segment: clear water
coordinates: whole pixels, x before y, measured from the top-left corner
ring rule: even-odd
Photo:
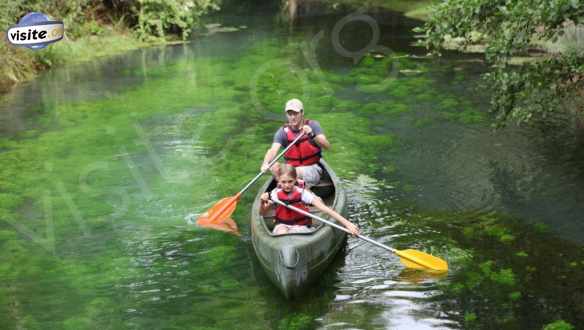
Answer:
[[[478,57],[450,53],[439,59],[426,58],[423,49],[413,47],[411,27],[418,23],[390,13],[321,13],[301,18],[293,30],[278,23],[273,12],[249,16],[226,16],[216,19],[228,26],[248,26],[240,31],[198,38],[189,44],[138,50],[119,57],[52,71],[2,97],[1,109],[0,168],[0,319],[5,328],[52,329],[130,328],[261,329],[355,328],[362,329],[491,328],[537,328],[561,318],[576,326],[584,324],[582,222],[584,191],[581,153],[571,139],[559,134],[514,128],[492,131],[487,113],[488,95],[476,89],[480,73],[486,70]],[[242,198],[234,217],[242,232],[241,238],[197,228],[188,220],[204,211],[222,197],[233,194],[258,172],[261,160],[283,118],[282,106],[291,96],[303,99],[308,117],[320,121],[333,147],[325,156],[344,181],[349,199],[348,218],[359,224],[365,234],[396,248],[416,248],[447,259],[451,269],[445,277],[404,269],[396,257],[351,237],[344,251],[303,300],[287,301],[274,289],[257,264],[249,238],[249,210],[256,191],[252,189]],[[363,51],[378,31],[381,59],[374,59]]]

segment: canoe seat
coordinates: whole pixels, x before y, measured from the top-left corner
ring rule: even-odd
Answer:
[[[311,187],[310,190],[320,197],[324,199],[330,196],[334,193],[334,186],[331,180],[321,180],[319,183]]]

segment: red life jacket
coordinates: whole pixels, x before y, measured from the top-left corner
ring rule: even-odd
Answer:
[[[278,222],[288,225],[311,225],[311,219],[305,216],[284,206],[278,204],[275,211],[275,217]],[[280,189],[278,190],[277,195],[278,199],[284,203],[295,207],[307,212],[309,212],[308,207],[303,203],[301,199],[302,193],[302,189],[295,187],[289,194]]]
[[[321,148],[313,142],[311,140],[307,135],[305,135],[283,155],[289,165],[296,167],[299,166],[306,166],[318,163],[321,157]],[[286,133],[288,144],[292,143],[301,131],[294,132],[289,126],[285,125],[284,128],[284,132]],[[308,125],[311,121],[305,118],[305,124]]]

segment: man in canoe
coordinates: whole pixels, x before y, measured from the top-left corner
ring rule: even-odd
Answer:
[[[332,209],[325,205],[321,198],[308,190],[297,186],[297,175],[296,170],[292,166],[285,164],[280,167],[280,173],[277,179],[279,187],[275,188],[270,194],[264,192],[261,196],[260,214],[264,216],[273,204],[272,200],[279,200],[287,204],[309,212],[307,205],[311,205],[335,219],[350,231],[354,235],[359,234],[359,228],[354,224]],[[277,205],[275,210],[276,226],[274,227],[273,234],[280,235],[291,233],[308,233],[312,231],[309,227],[312,223],[310,218],[295,211],[289,209],[281,205]]]
[[[274,136],[273,144],[265,155],[261,170],[266,171],[268,164],[274,159],[281,147],[287,147],[302,131],[305,134],[294,146],[283,155],[287,164],[296,168],[298,178],[303,180],[309,187],[318,184],[322,173],[322,169],[319,165],[319,161],[321,157],[321,148],[330,149],[330,144],[318,122],[304,118],[304,110],[302,102],[297,99],[291,99],[286,103],[285,108],[287,123],[278,129]],[[280,170],[280,166],[277,162],[271,168],[272,173],[277,177]]]

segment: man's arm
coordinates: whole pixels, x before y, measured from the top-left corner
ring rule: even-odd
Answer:
[[[331,146],[330,142],[329,142],[324,134],[319,122],[315,121],[311,121],[309,125],[304,125],[303,129],[305,133],[310,135],[312,134],[314,135],[313,139],[320,147],[328,150]]]
[[[266,153],[261,167],[261,171],[264,171],[268,169],[268,165],[274,158],[275,157],[282,146],[280,143],[274,142],[270,148]]]
[[[329,142],[324,134],[319,134],[314,137],[314,141],[321,147],[328,150],[329,148],[330,150],[330,142]]]

